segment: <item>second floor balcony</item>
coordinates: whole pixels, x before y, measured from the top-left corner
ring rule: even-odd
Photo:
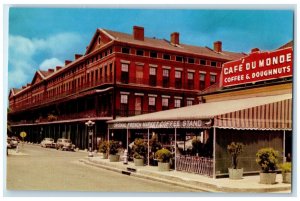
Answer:
[[[19,121],[13,121],[12,120],[11,125],[30,124],[48,123],[52,122],[67,121],[91,118],[95,118],[100,117],[98,118],[105,117],[112,117],[112,113],[111,109],[107,109],[109,110],[98,111],[94,110],[90,110],[76,113],[69,114],[55,115],[41,116],[37,118],[32,118],[22,119]]]
[[[83,84],[79,83],[69,89],[63,90],[57,90],[57,92],[52,94],[53,93],[48,92],[44,93],[42,98],[38,99],[30,98],[26,101],[10,106],[12,110],[22,110],[36,106],[41,105],[52,102],[53,101],[58,100],[77,93],[82,92],[95,87],[105,84],[111,84],[113,83],[113,79],[112,77],[108,77],[106,78],[102,78],[94,81],[88,82]]]

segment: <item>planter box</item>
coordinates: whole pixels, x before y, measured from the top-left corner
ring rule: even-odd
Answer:
[[[170,169],[170,164],[167,162],[168,163],[158,162],[158,171],[169,171]]]
[[[138,159],[134,158],[134,162],[135,166],[144,166],[144,159]]]
[[[239,169],[228,168],[229,176],[230,179],[235,179],[233,180],[242,179],[243,175],[243,168]]]
[[[291,184],[291,172],[284,172],[286,173],[282,173],[282,183],[286,183]]]
[[[119,162],[120,158],[120,155],[109,155],[110,162]]]
[[[106,153],[102,153],[102,158],[104,159],[108,159],[108,155]]]
[[[276,173],[260,173],[260,183],[263,184],[275,184],[276,182]]]

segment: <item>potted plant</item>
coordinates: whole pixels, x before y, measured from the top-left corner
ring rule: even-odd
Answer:
[[[157,158],[158,162],[158,170],[161,171],[169,171],[170,169],[170,164],[171,152],[167,149],[163,148],[159,150],[155,153],[155,157]]]
[[[228,168],[229,176],[230,179],[242,179],[243,173],[243,168],[238,168],[238,156],[243,152],[244,144],[243,144],[239,142],[231,142],[231,144],[227,145],[227,150],[228,152],[231,156],[231,168]]]
[[[282,173],[282,182],[285,183],[289,183],[290,185],[291,181],[291,162],[284,162],[286,163],[282,163],[280,166]]]
[[[137,138],[134,142],[133,149],[134,155],[133,153],[134,162],[135,166],[143,166],[144,164],[144,160],[146,156],[147,148],[147,147],[143,139]]]
[[[103,155],[103,159],[107,159],[108,157],[108,142],[106,141],[102,141],[100,144],[99,148],[99,152],[103,154],[102,157]]]
[[[120,144],[116,141],[112,141],[114,140],[110,141],[109,142],[109,156],[110,162],[118,162],[120,159],[120,155],[116,154],[118,153],[119,145]]]
[[[276,174],[275,169],[276,171],[278,161],[279,153],[272,148],[261,148],[256,154],[256,163],[261,167],[260,178],[260,183],[265,184],[272,184],[276,183]]]

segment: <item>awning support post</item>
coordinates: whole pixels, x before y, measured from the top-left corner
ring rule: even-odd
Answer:
[[[175,149],[174,148],[175,154],[175,162],[174,166],[175,172],[177,169],[176,163],[177,161],[177,128],[175,128],[175,145],[174,143]]]
[[[110,136],[110,129],[108,127],[108,134],[107,132],[108,139],[107,137],[108,141],[108,152],[107,153],[109,157],[109,148],[110,138],[109,134]]]
[[[150,164],[150,141],[149,143],[150,139],[149,127],[148,129],[148,154],[147,161],[148,159],[147,163],[148,167]]]
[[[127,138],[126,136],[127,139],[126,144],[127,142],[126,146],[127,152],[129,149],[129,144],[128,140],[129,136],[129,131],[127,126],[127,135],[126,133]]]
[[[216,127],[213,127],[213,179],[216,179]]]
[[[282,151],[283,155],[283,162],[286,162],[285,152],[286,146],[285,148],[286,134],[285,130],[283,130],[283,153]]]

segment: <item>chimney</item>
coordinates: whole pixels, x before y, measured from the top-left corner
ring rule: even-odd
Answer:
[[[53,73],[54,71],[54,69],[48,69],[48,73],[49,72]]]
[[[215,42],[214,43],[214,51],[219,52],[217,53],[222,52],[222,42],[221,41],[217,41]]]
[[[22,86],[22,89],[25,89],[26,87],[27,86]]]
[[[79,54],[75,54],[75,60],[78,59],[84,55]]]
[[[56,66],[56,71],[60,70],[62,67],[63,66]]]
[[[29,83],[27,83],[27,87],[30,86],[32,85]]]
[[[259,48],[253,48],[252,50],[251,48],[251,53],[259,52],[260,51]]]
[[[73,61],[70,60],[65,60],[65,65],[67,65]]]
[[[135,40],[139,40],[144,41],[144,27],[134,26],[133,27],[133,36]]]
[[[175,45],[179,45],[179,33],[178,32],[174,32],[172,33],[171,34],[171,43]]]

